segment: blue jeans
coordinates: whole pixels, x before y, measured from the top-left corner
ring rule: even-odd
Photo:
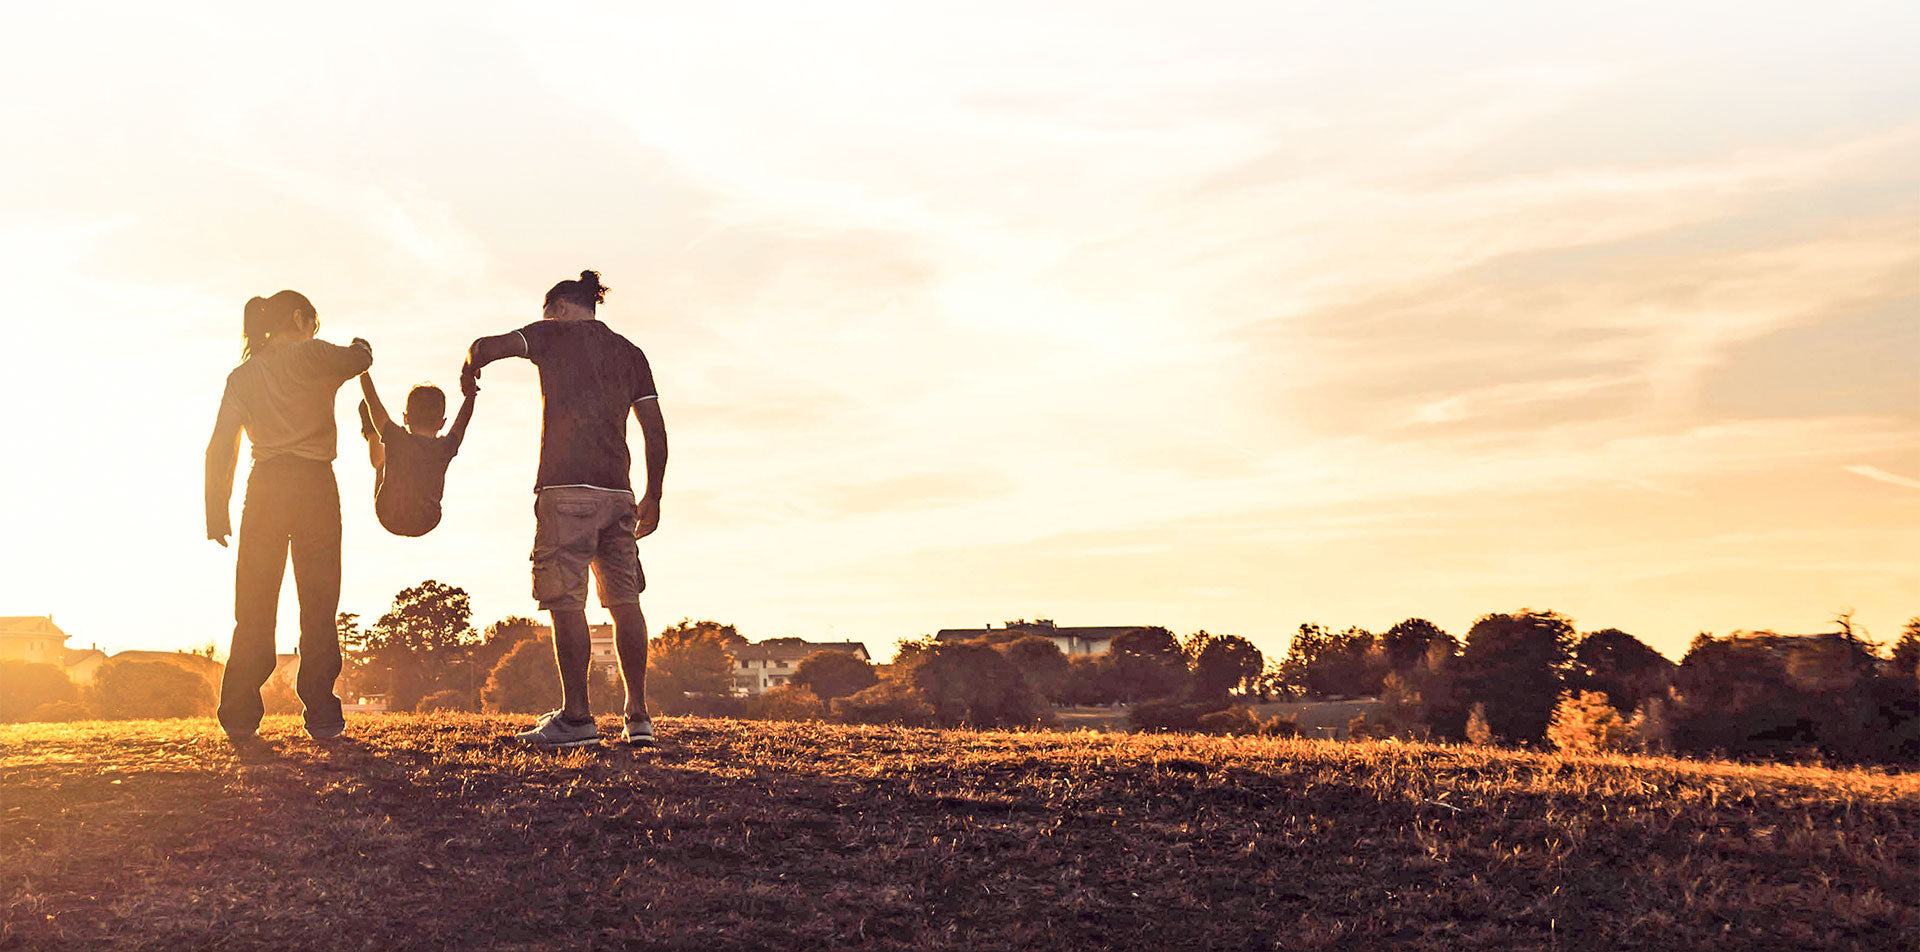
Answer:
[[[275,630],[281,585],[290,551],[300,609],[300,656],[296,685],[309,729],[334,728],[345,723],[340,702],[332,691],[342,665],[336,622],[341,580],[341,526],[339,494],[330,462],[285,456],[256,461],[249,477],[237,545],[234,636],[222,684],[218,718],[228,731],[249,732],[256,730],[264,713],[260,690],[276,669]]]

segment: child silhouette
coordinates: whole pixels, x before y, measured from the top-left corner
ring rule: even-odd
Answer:
[[[472,414],[477,386],[463,378],[464,403],[446,436],[436,435],[445,421],[446,397],[440,388],[427,384],[417,385],[409,391],[402,426],[396,426],[382,404],[369,373],[360,374],[364,398],[359,407],[364,437],[368,440],[370,460],[375,470],[375,510],[381,525],[396,535],[411,537],[424,536],[440,522],[446,470],[457,453]]]

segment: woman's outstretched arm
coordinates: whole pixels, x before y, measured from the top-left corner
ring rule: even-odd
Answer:
[[[214,430],[206,451],[205,476],[205,495],[207,538],[225,547],[231,534],[230,503],[244,422],[230,387],[223,395]]]

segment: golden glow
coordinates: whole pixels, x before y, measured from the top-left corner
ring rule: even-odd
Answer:
[[[1920,600],[1920,77],[1909,66],[1917,14],[1883,6],[1821,13],[1676,6],[1584,16],[1533,5],[1301,14],[1260,4],[1137,11],[882,5],[802,16],[785,8],[373,8],[310,18],[254,6],[128,5],[110,15],[41,4],[0,42],[0,81],[35,92],[0,101],[8,200],[0,209],[6,465],[0,467],[0,614],[52,613],[78,646],[165,648],[227,640],[233,553],[201,540],[201,455],[248,296],[294,287],[315,300],[325,338],[369,337],[386,393],[427,378],[451,389],[464,344],[534,319],[547,285],[594,266],[613,288],[603,315],[653,357],[674,449],[660,533],[643,543],[652,618],[718,617],[751,634],[865,639],[882,656],[896,637],[1020,616],[1243,633],[1273,652],[1300,621],[1375,627],[1420,614],[1458,633],[1478,614],[1533,605],[1635,633],[1675,657],[1696,630],[1813,630],[1848,606],[1875,636],[1891,636]],[[480,621],[533,610],[525,583],[538,391],[528,366],[490,368],[439,530],[413,541],[380,531],[345,388],[339,476],[347,505],[344,610],[376,615],[397,590],[429,576],[470,589]],[[290,584],[280,640],[292,644]]]

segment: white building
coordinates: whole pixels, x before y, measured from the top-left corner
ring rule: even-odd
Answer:
[[[1146,626],[1060,627],[1049,619],[1038,619],[1030,622],[1023,620],[1007,621],[1001,629],[995,629],[990,625],[982,629],[943,629],[936,633],[936,640],[964,642],[986,640],[996,643],[1032,635],[1045,638],[1056,644],[1064,654],[1070,657],[1084,655],[1102,655],[1108,651],[1112,640],[1120,635]]]
[[[786,685],[803,660],[814,653],[822,651],[836,651],[848,653],[864,661],[871,661],[870,655],[861,642],[811,642],[795,637],[769,639],[761,642],[736,646],[731,650],[735,659],[734,686],[736,694],[759,695],[772,688]]]
[[[50,616],[0,616],[0,660],[19,660],[56,665],[64,669],[67,662],[65,644],[69,636],[56,626]]]

